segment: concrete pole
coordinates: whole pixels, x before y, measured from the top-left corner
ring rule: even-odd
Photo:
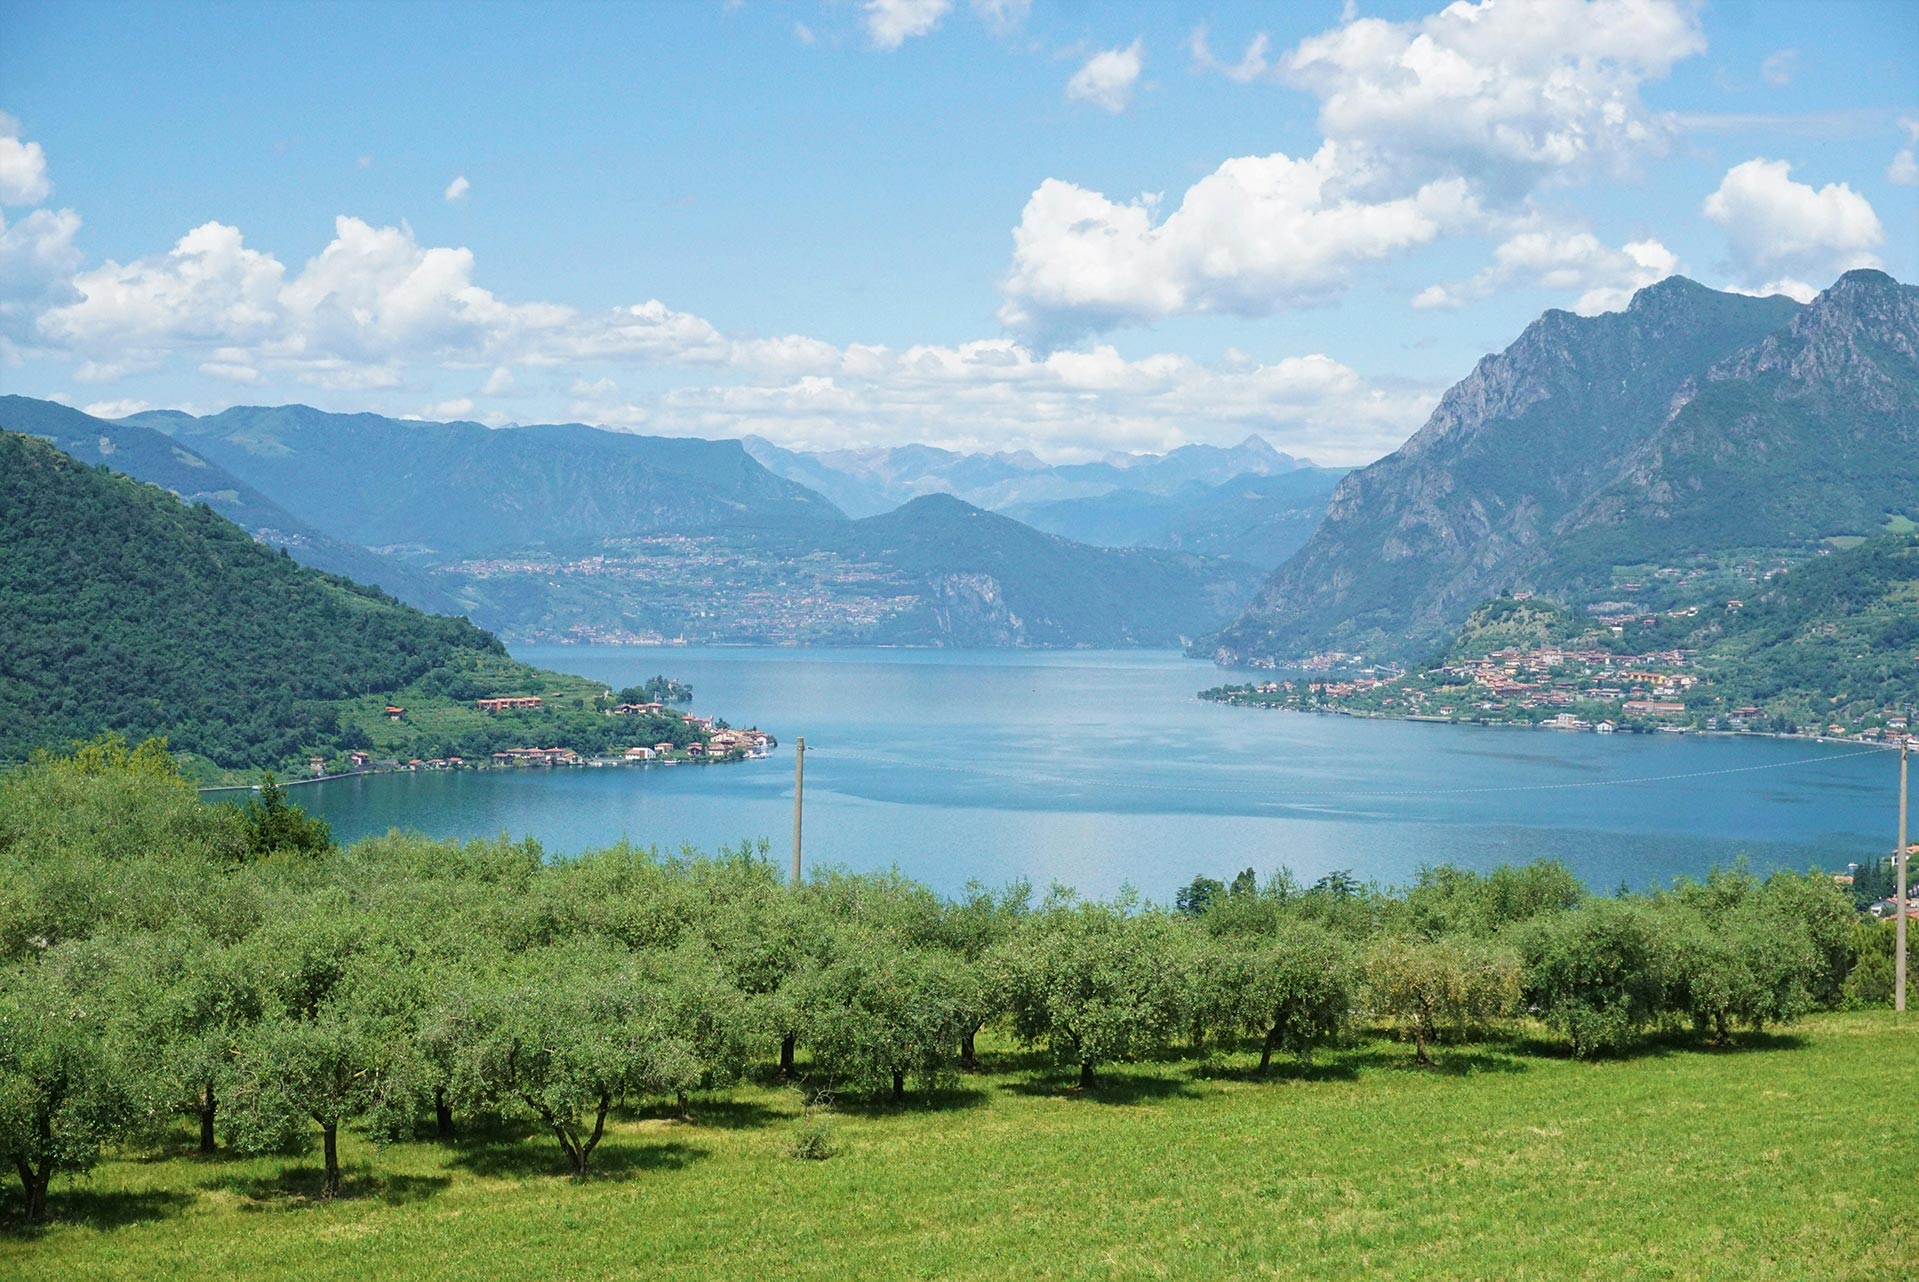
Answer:
[[[1905,1012],[1907,1002],[1907,922],[1909,906],[1908,891],[1908,758],[1910,738],[1901,738],[1897,860],[1896,867],[1897,888],[1896,903],[1896,955],[1895,1010]]]
[[[793,823],[791,882],[796,889],[800,886],[802,874],[802,840],[803,780],[805,741],[803,737],[798,737],[795,746],[795,797]]]

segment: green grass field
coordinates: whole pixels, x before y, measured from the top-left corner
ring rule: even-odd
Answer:
[[[53,1278],[264,1277],[334,1278],[1345,1277],[1856,1279],[1913,1277],[1919,1269],[1919,1140],[1909,1119],[1919,1025],[1879,1014],[1818,1016],[1800,1028],[1717,1052],[1657,1044],[1625,1061],[1575,1063],[1542,1044],[1502,1040],[1449,1051],[1435,1071],[1413,1070],[1405,1046],[1374,1038],[1259,1082],[1243,1054],[1114,1068],[1091,1096],[1071,1090],[1069,1078],[1005,1053],[933,1103],[834,1111],[835,1157],[820,1163],[790,1158],[799,1093],[766,1083],[697,1102],[692,1122],[656,1113],[623,1117],[596,1155],[597,1174],[583,1184],[564,1177],[553,1140],[518,1126],[384,1149],[348,1143],[346,1195],[331,1204],[312,1201],[314,1159],[190,1157],[185,1129],[173,1152],[128,1154],[54,1188],[56,1224],[39,1234],[0,1231],[0,1276]]]

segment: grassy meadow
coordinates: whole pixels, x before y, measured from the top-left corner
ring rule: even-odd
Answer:
[[[1787,1032],[1742,1036],[1727,1050],[1655,1038],[1628,1058],[1575,1061],[1543,1033],[1443,1049],[1436,1069],[1414,1069],[1408,1046],[1372,1035],[1258,1080],[1250,1051],[1110,1067],[1090,1094],[1038,1059],[983,1043],[983,1067],[951,1091],[895,1108],[842,1100],[829,1114],[835,1155],[823,1162],[793,1159],[800,1092],[765,1079],[694,1103],[691,1121],[660,1111],[618,1116],[585,1183],[567,1177],[558,1144],[532,1127],[463,1123],[461,1138],[376,1148],[343,1135],[346,1187],[338,1201],[317,1201],[318,1157],[198,1157],[184,1126],[170,1147],[116,1153],[90,1176],[55,1182],[55,1224],[30,1231],[0,1202],[0,1277],[111,1279],[198,1277],[400,1278],[1279,1277],[1890,1279],[1919,1275],[1919,1143],[1909,1120],[1919,1024],[1878,1013],[1816,1015]]]

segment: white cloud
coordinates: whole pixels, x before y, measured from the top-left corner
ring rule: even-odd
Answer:
[[[973,0],[972,7],[995,35],[1006,35],[1023,25],[1030,10],[1032,0]]]
[[[1919,118],[1902,118],[1899,123],[1907,135],[1907,146],[1896,153],[1887,170],[1887,180],[1895,185],[1906,186],[1919,186],[1919,149]]]
[[[10,224],[0,215],[0,357],[9,353],[12,343],[29,341],[35,318],[47,308],[68,301],[73,295],[71,280],[84,259],[74,240],[82,222],[74,211],[38,209]]]
[[[1275,73],[1318,97],[1323,143],[1309,158],[1275,154],[1231,159],[1186,191],[1176,211],[1160,220],[1155,196],[1124,203],[1059,178],[1047,179],[1030,196],[1014,234],[1014,260],[1003,282],[1002,323],[1044,342],[1179,314],[1219,312],[1253,315],[1328,302],[1348,287],[1352,269],[1452,234],[1525,224],[1539,185],[1628,170],[1637,156],[1664,148],[1673,126],[1642,104],[1639,87],[1705,47],[1691,5],[1682,0],[1459,0],[1431,17],[1400,23],[1353,17],[1272,60],[1264,36],[1256,36],[1235,65],[1220,64],[1198,28],[1187,42],[1197,65],[1247,83]],[[1623,268],[1587,289],[1617,290],[1640,273]],[[1419,296],[1422,307],[1459,302],[1442,287]],[[1606,307],[1614,294],[1580,295],[1584,306]]]
[[[869,37],[875,47],[882,50],[896,50],[907,39],[925,36],[933,31],[951,7],[951,0],[866,0],[864,7],[864,23]]]
[[[1177,211],[1158,221],[1154,200],[1120,203],[1072,184],[1049,179],[1030,197],[1015,233],[1014,266],[1003,284],[1002,323],[1047,338],[1063,338],[1130,321],[1196,312],[1261,315],[1279,308],[1323,304],[1345,288],[1350,267],[1426,241],[1477,215],[1471,195],[1460,180],[1436,181],[1403,198],[1372,203],[1349,196],[1337,148],[1328,142],[1312,157],[1296,160],[1280,154],[1231,160],[1188,190]]]
[[[1638,88],[1705,47],[1692,5],[1673,0],[1529,0],[1525,3],[1459,0],[1432,16],[1404,23],[1361,18],[1303,42],[1280,60],[1282,75],[1320,98],[1319,124],[1325,136],[1349,147],[1384,179],[1415,183],[1443,175],[1466,174],[1495,194],[1518,196],[1549,176],[1575,177],[1627,168],[1636,155],[1664,147],[1671,125],[1644,106]]]
[[[1655,238],[1632,242],[1616,248],[1604,244],[1589,231],[1536,222],[1513,233],[1495,249],[1492,264],[1466,281],[1428,287],[1413,298],[1411,305],[1418,310],[1459,308],[1504,288],[1522,286],[1575,295],[1571,310],[1587,315],[1623,309],[1637,290],[1669,276],[1681,269],[1677,257]]]
[[[1212,52],[1207,39],[1207,27],[1202,23],[1190,33],[1188,47],[1196,69],[1218,73],[1237,83],[1247,84],[1271,74],[1272,66],[1268,54],[1270,42],[1266,32],[1257,33],[1250,41],[1237,63],[1227,64],[1218,60]]]
[[[447,203],[457,203],[465,200],[470,191],[471,185],[467,178],[463,175],[458,175],[444,188],[443,197]]]
[[[422,408],[419,416],[424,419],[441,421],[465,419],[470,418],[474,409],[474,402],[469,398],[456,398],[432,403]]]
[[[45,155],[40,143],[22,140],[20,123],[8,114],[0,111],[0,205],[28,206],[39,204],[51,194],[52,185],[47,176]]]
[[[1792,48],[1786,48],[1774,52],[1764,59],[1761,65],[1761,76],[1770,85],[1777,87],[1788,86],[1792,81],[1799,50]]]
[[[397,366],[422,362],[455,366],[552,365],[596,361],[709,364],[725,361],[729,345],[708,322],[653,301],[590,315],[551,302],[508,303],[473,282],[474,258],[467,249],[422,246],[406,226],[380,228],[343,215],[335,221],[335,239],[295,274],[270,254],[247,247],[238,228],[211,222],[189,232],[170,251],[124,264],[111,261],[72,277],[76,300],[44,311],[34,330],[39,340],[87,360],[101,378],[132,368],[157,366],[173,354],[223,348],[217,363],[289,372],[323,387],[379,387],[398,382]]]
[[[796,20],[793,24],[793,36],[800,44],[810,46],[814,44],[816,40],[815,33],[804,22]]]
[[[1164,449],[1200,439],[1229,444],[1256,430],[1283,447],[1334,463],[1367,461],[1402,442],[1429,413],[1435,398],[1432,390],[1390,391],[1370,385],[1349,367],[1318,353],[1262,364],[1234,352],[1212,365],[1169,353],[1128,360],[1110,346],[1042,355],[1014,341],[999,339],[949,346],[851,348],[783,379],[742,384],[683,387],[665,393],[646,421],[648,430],[709,435],[758,434],[797,448],[841,448],[918,441],[964,450],[1029,448],[1055,458],[1097,457],[1113,450]],[[584,412],[596,403],[584,398],[575,405]]]
[[[93,402],[83,406],[83,412],[96,418],[114,420],[155,408],[151,402],[139,399],[123,398]]]
[[[510,396],[516,391],[516,383],[512,372],[508,367],[500,366],[492,370],[480,389],[482,395],[493,397]]]
[[[1092,55],[1069,80],[1065,88],[1065,96],[1070,100],[1087,102],[1115,114],[1122,112],[1129,106],[1142,70],[1143,62],[1143,40],[1136,39],[1132,44],[1122,49],[1103,50]]]
[[[1725,231],[1732,254],[1734,273],[1744,282],[1770,280],[1766,288],[1802,285],[1805,278],[1828,280],[1851,267],[1877,267],[1880,261],[1871,251],[1884,241],[1884,230],[1870,203],[1847,184],[1836,183],[1817,188],[1792,180],[1790,163],[1757,158],[1732,167],[1703,205],[1702,213]]]

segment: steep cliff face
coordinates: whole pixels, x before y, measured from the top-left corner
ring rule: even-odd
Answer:
[[[1744,546],[1794,546],[1836,535],[1869,535],[1919,508],[1919,291],[1877,271],[1850,272],[1794,317],[1789,326],[1710,368],[1654,436],[1622,461],[1616,477],[1561,520],[1525,577],[1544,587],[1590,581],[1647,550],[1666,556]]]
[[[1550,311],[1446,394],[1426,425],[1398,452],[1347,477],[1334,494],[1326,520],[1306,547],[1276,571],[1245,615],[1198,648],[1228,662],[1291,658],[1330,648],[1385,656],[1416,653],[1457,627],[1479,601],[1533,574],[1551,574],[1552,547],[1566,519],[1620,479],[1623,470],[1693,401],[1715,367],[1788,326],[1803,309],[1791,300],[1723,294],[1676,276],[1640,292],[1625,312],[1588,318]]]

